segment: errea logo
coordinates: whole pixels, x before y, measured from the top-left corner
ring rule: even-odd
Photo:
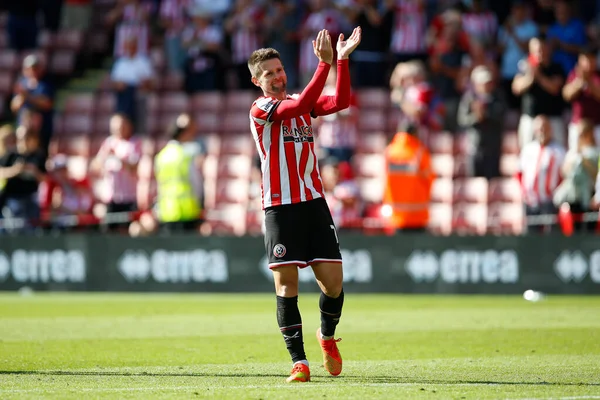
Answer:
[[[558,256],[554,263],[554,270],[556,274],[563,282],[567,283],[571,282],[578,283],[582,282],[588,274],[593,283],[600,283],[600,251],[596,251],[591,254],[588,261],[586,256],[580,251],[571,251],[565,250]]]

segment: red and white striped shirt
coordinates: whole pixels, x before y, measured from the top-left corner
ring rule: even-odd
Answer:
[[[169,22],[169,26],[166,32],[166,36],[173,37],[180,35],[185,27],[187,22],[186,11],[191,5],[191,0],[162,0],[160,7],[160,18]]]
[[[255,5],[253,5],[240,12],[238,11],[233,17],[235,20],[235,29],[231,36],[232,59],[235,64],[246,64],[248,59],[253,51],[263,46],[263,39],[261,33],[261,24],[263,16],[263,12],[261,8]]]
[[[462,16],[462,20],[463,30],[471,37],[476,38],[480,41],[486,44],[494,43],[497,34],[498,26],[497,16],[491,12],[487,11],[480,13],[467,13]]]
[[[121,56],[125,54],[124,45],[126,40],[132,37],[137,37],[138,41],[138,54],[147,54],[149,49],[149,42],[150,38],[148,20],[150,14],[153,6],[149,3],[142,3],[140,4],[129,4],[124,7],[123,11],[122,20],[116,29],[114,56]]]
[[[105,203],[115,202],[119,204],[136,202],[137,196],[137,172],[128,169],[124,164],[137,165],[142,155],[142,150],[141,141],[134,137],[126,140],[112,136],[108,136],[102,144],[98,152],[97,158],[102,161],[103,168],[102,170],[104,181],[99,194],[100,199]]]
[[[269,117],[280,101],[274,98],[261,96],[253,104],[250,111],[250,121],[251,129],[261,161],[262,177],[262,208],[298,203],[318,198],[324,197],[323,186],[320,174],[315,148],[311,115],[307,113],[298,117],[281,121],[269,121]],[[288,99],[294,98],[288,94]]]
[[[559,144],[553,143],[543,146],[537,141],[533,141],[524,146],[521,152],[520,161],[521,185],[525,204],[533,207],[552,202],[553,193],[561,181],[561,174],[560,169],[563,163],[565,156],[565,149]]]
[[[392,33],[391,49],[394,54],[413,54],[426,52],[426,42],[425,37],[427,27],[426,24],[426,13],[421,1],[417,0],[396,0],[395,22],[394,29]]]

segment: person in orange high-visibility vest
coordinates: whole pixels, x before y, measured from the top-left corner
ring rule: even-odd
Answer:
[[[424,231],[428,224],[431,187],[434,179],[434,175],[431,170],[431,158],[428,149],[418,138],[416,130],[412,125],[396,134],[386,149],[385,155],[386,159],[386,178],[383,202],[384,206],[383,210],[385,215],[390,217],[391,224],[397,231]]]

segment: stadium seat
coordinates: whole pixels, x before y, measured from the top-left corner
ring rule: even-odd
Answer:
[[[488,182],[486,178],[480,177],[471,177],[473,178],[454,179],[453,186],[453,203],[488,203]]]
[[[225,99],[224,110],[229,113],[239,111],[243,111],[248,119],[249,112],[254,101],[260,96],[260,92],[253,90],[236,90],[225,94]]]
[[[76,53],[72,50],[58,50],[53,52],[50,59],[50,63],[49,68],[51,72],[57,75],[66,76],[72,75],[75,70]]]
[[[378,110],[363,110],[358,121],[358,127],[359,131],[364,132],[379,132],[386,131],[386,121],[385,112]]]
[[[179,91],[183,89],[184,78],[182,74],[178,72],[174,72],[168,71],[158,79],[156,83],[158,90],[163,91]]]
[[[519,148],[518,135],[516,131],[504,131],[502,139],[502,153],[507,154],[519,154]]]
[[[475,154],[475,144],[472,137],[465,133],[457,133],[455,136],[453,149],[455,154],[460,155],[470,155]]]
[[[241,154],[250,156],[256,154],[256,146],[253,138],[249,132],[245,132],[243,133],[237,133],[225,135],[222,136],[221,154]]]
[[[16,70],[20,69],[19,57],[16,51],[9,49],[2,49],[2,57],[0,57],[0,70],[16,71]]]
[[[384,126],[386,127],[383,129],[391,134],[395,134],[398,131],[400,119],[402,114],[400,110],[396,107],[392,107],[389,111],[385,117]]]
[[[246,233],[246,225],[247,219],[245,206],[237,203],[224,203],[226,204],[221,204],[216,208],[207,212],[206,215],[206,219],[211,227],[214,234],[219,235],[230,235],[241,236]]]
[[[55,50],[69,50],[73,51],[77,53],[81,51],[84,43],[84,35],[82,31],[76,30],[69,30],[61,29],[54,34],[52,40],[51,47]]]
[[[473,175],[473,161],[471,156],[461,155],[455,155],[454,158],[454,162],[453,167],[454,165],[453,177],[468,177]]]
[[[432,154],[453,154],[453,145],[454,139],[452,134],[448,132],[436,132],[429,135],[428,140],[428,148]]]
[[[145,106],[148,114],[156,114],[160,112],[160,108],[161,96],[160,96],[156,93],[150,93],[145,95],[146,102]]]
[[[353,157],[354,171],[358,177],[383,177],[386,173],[386,165],[385,156],[382,154],[358,154]]]
[[[453,206],[452,225],[453,234],[454,233],[461,235],[484,235],[487,230],[487,204],[480,204],[460,203]]]
[[[519,181],[515,178],[510,177],[506,178],[495,178],[490,180],[489,185],[488,201],[491,203],[496,202],[506,202],[521,203],[522,190]]]
[[[5,30],[0,30],[0,49],[4,49],[8,47],[8,36]],[[39,43],[39,38],[38,41]]]
[[[518,154],[502,154],[500,161],[500,171],[503,176],[512,177],[519,171],[519,166],[520,162]]]
[[[94,95],[90,93],[81,93],[79,94],[70,95],[66,100],[64,106],[64,112],[67,114],[90,114],[96,110],[96,101]]]
[[[374,203],[381,203],[383,196],[384,192],[385,184],[384,180],[380,178],[365,178],[363,179],[358,179],[358,183],[360,190],[361,197],[365,202]]]
[[[263,236],[264,211],[259,209],[257,210],[249,210],[247,213],[247,234],[254,236]]]
[[[521,235],[524,231],[524,209],[522,204],[518,203],[510,203],[503,202],[499,203],[490,204],[488,216],[488,229],[490,233],[498,235]]]
[[[431,203],[429,209],[429,219],[427,229],[433,234],[438,235],[442,235],[446,236],[452,234],[452,205],[444,203]]]
[[[94,121],[94,129],[93,127],[94,132],[95,132],[104,136],[108,135],[108,134],[110,130],[110,124],[111,114],[97,114]]]
[[[452,155],[446,154],[433,154],[431,157],[431,161],[432,169],[434,173],[437,177],[446,177],[451,178],[454,174],[454,159]]]
[[[374,154],[383,154],[387,145],[387,139],[385,133],[381,132],[374,132],[369,131],[365,132],[360,132],[358,138],[357,152],[359,153]]]
[[[152,67],[159,73],[163,73],[167,66],[166,59],[165,50],[161,47],[152,47],[149,53],[149,57],[152,63]]]
[[[223,116],[221,121],[222,125],[222,132],[225,133],[248,132],[248,136],[250,133],[250,123],[249,116],[248,112],[243,112],[239,111],[227,114]]]
[[[222,119],[217,113],[203,112],[205,113],[195,113],[194,116],[198,129],[199,133],[220,133],[221,129]]]
[[[6,96],[12,96],[13,91],[13,87],[14,81],[12,72],[7,70],[3,70],[5,71],[0,71],[0,93]]]
[[[166,92],[161,94],[159,98],[159,111],[162,113],[169,113],[180,114],[185,112],[189,112],[190,108],[190,102],[188,96],[183,92]]]
[[[94,128],[93,118],[89,115],[83,114],[68,114],[63,119],[63,133],[68,136],[72,136],[78,134],[89,134]],[[108,131],[108,124],[106,128]]]
[[[432,184],[431,193],[431,202],[436,203],[452,203],[453,199],[453,180],[449,178],[436,178]]]
[[[229,155],[227,156],[221,156],[219,159],[217,175],[219,178],[239,178],[248,180],[250,176],[252,163],[252,157],[245,155]]]
[[[384,89],[373,88],[371,89],[361,89],[357,90],[356,95],[359,109],[363,110],[367,109],[371,109],[382,110],[384,111],[388,109],[390,105],[390,96],[389,91]]]
[[[91,157],[95,155],[91,151],[91,143],[88,135],[75,135],[77,136],[65,137],[60,137],[55,139],[56,147],[56,152],[59,153],[65,154],[69,156],[76,156]]]
[[[106,92],[104,93],[99,93],[96,98],[96,103],[95,112],[99,114],[110,114],[115,111],[116,103],[116,98],[114,94]]]
[[[196,113],[209,112],[219,112],[223,111],[224,101],[224,97],[222,93],[216,91],[214,92],[203,92],[195,94],[191,97],[191,103],[192,111]]]
[[[234,203],[247,204],[249,199],[249,181],[246,179],[222,179],[217,182],[216,189],[216,204],[227,203]]]

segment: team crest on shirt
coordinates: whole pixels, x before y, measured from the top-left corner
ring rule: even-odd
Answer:
[[[273,253],[276,258],[282,258],[286,253],[286,248],[284,245],[280,244],[277,244],[274,246]]]

